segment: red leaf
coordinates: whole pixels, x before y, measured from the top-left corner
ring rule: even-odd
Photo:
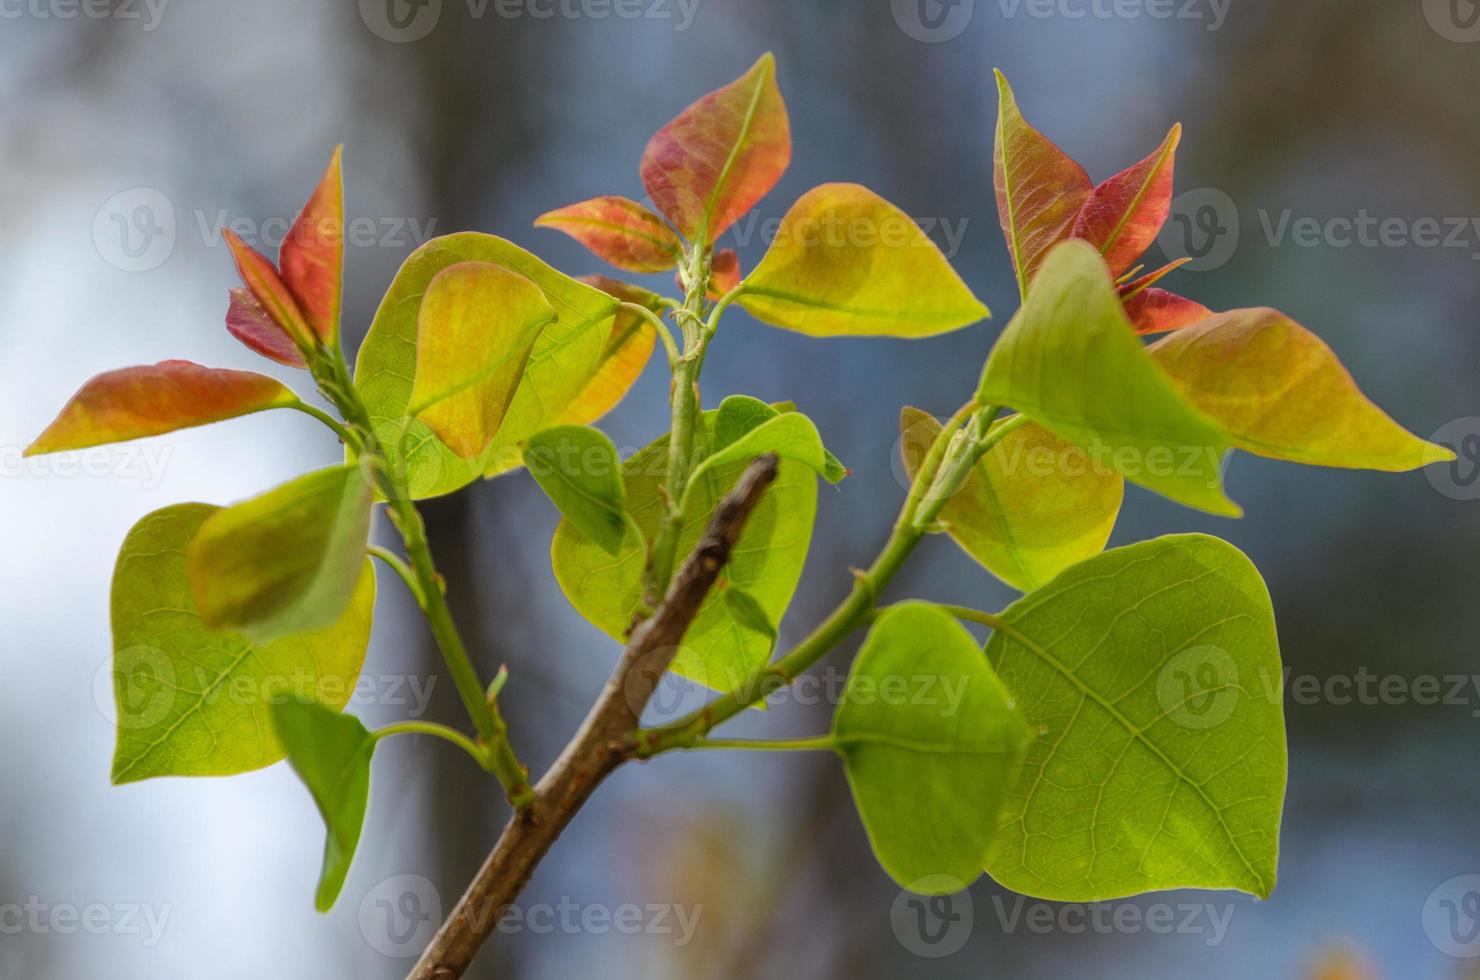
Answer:
[[[618,196],[603,196],[555,210],[540,216],[534,223],[538,227],[550,227],[565,232],[604,260],[622,269],[642,273],[659,272],[674,267],[681,246],[676,235],[659,217],[637,202]]]
[[[246,288],[229,289],[230,303],[226,316],[226,324],[228,331],[250,349],[279,363],[303,369],[307,366],[302,354],[289,335],[275,323],[265,309]]]
[[[709,299],[717,300],[740,284],[742,278],[738,253],[731,247],[719,251],[712,257]]]
[[[228,419],[271,408],[295,404],[298,400],[291,390],[273,378],[251,372],[207,368],[189,361],[171,360],[151,366],[134,367],[103,373],[85,383],[36,441],[24,452],[27,456],[108,444],[151,436]]]
[[[775,58],[768,52],[739,80],[698,100],[658,132],[647,145],[641,165],[641,179],[651,199],[680,232],[690,239],[711,242],[774,187],[791,160],[791,144],[788,115],[775,79]]]
[[[224,236],[235,260],[237,268],[243,282],[275,323],[292,338],[301,350],[312,349],[315,343],[314,335],[305,320],[291,292],[269,260],[246,244],[232,230],[226,229]]]
[[[1101,183],[1093,192],[1079,214],[1072,232],[1073,237],[1083,238],[1099,248],[1114,276],[1123,274],[1154,242],[1168,215],[1172,196],[1175,152],[1180,140],[1181,126],[1175,125],[1158,150],[1144,160]]]
[[[1125,301],[1125,311],[1140,334],[1150,334],[1174,330],[1194,324],[1213,315],[1211,310],[1199,303],[1157,287],[1151,287],[1134,294]]]
[[[308,324],[320,340],[329,345],[335,344],[339,328],[344,250],[344,209],[341,159],[343,147],[337,147],[323,177],[282,244],[279,259],[282,278],[295,298]]]

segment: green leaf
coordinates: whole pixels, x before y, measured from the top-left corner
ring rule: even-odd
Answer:
[[[1004,582],[1024,592],[1040,587],[1066,568],[1102,551],[1114,527],[1123,498],[1124,480],[1116,473],[1095,465],[1087,453],[1031,422],[1007,435],[981,459],[939,515],[952,538],[971,556]],[[906,473],[912,481],[942,425],[919,409],[905,408],[901,418],[901,448]]]
[[[1027,725],[970,634],[945,611],[924,603],[906,603],[887,610],[872,628],[852,668],[842,703],[834,716],[833,733],[862,820],[880,865],[900,885],[927,891],[940,891],[940,876],[957,883],[946,891],[959,891],[978,877],[997,831],[1000,813],[1030,738]]]
[[[584,535],[612,556],[619,552],[627,529],[624,482],[616,447],[604,433],[586,426],[561,426],[544,430],[531,438],[525,449],[525,460],[531,474],[566,518]]]
[[[273,728],[286,751],[289,762],[310,791],[327,827],[327,839],[315,902],[318,912],[329,912],[341,891],[361,834],[369,796],[371,759],[377,742],[358,719],[309,699],[293,698],[272,706]]]
[[[778,637],[777,627],[771,622],[768,614],[752,594],[738,587],[732,586],[724,590],[723,597],[728,608],[737,623],[746,628],[764,636],[769,640],[773,650]]]
[[[1076,566],[1008,609],[985,651],[1038,734],[1005,809],[1001,833],[985,868],[997,881],[1018,892],[1057,901],[1090,902],[1170,888],[1236,888],[1267,899],[1275,883],[1280,817],[1286,778],[1286,745],[1281,702],[1281,667],[1273,613],[1266,587],[1249,559],[1228,543],[1203,535],[1176,535],[1114,550]]]
[[[235,629],[262,640],[326,627],[335,622],[351,599],[365,558],[372,510],[371,488],[357,465],[340,465],[305,475],[257,497],[219,511],[206,520],[188,549],[188,577],[195,604],[207,626],[217,629]]]
[[[1275,309],[1244,309],[1216,315],[1168,335],[1148,349],[1186,399],[1228,431],[1236,447],[1260,455],[1314,465],[1394,471],[1404,471],[1455,458],[1451,452],[1411,435],[1364,396],[1332,350],[1318,337]]]
[[[269,704],[288,694],[305,694],[336,708],[345,705],[353,693],[369,641],[376,582],[368,558],[362,561],[353,598],[336,623],[326,629],[259,643],[237,634],[207,629],[196,609],[187,580],[186,549],[200,528],[219,508],[203,504],[180,504],[152,513],[135,525],[122,545],[112,583],[111,609],[118,738],[111,776],[119,784],[165,775],[196,776],[237,774],[267,766],[283,758],[284,751],[273,733]]]
[[[824,447],[815,423],[795,410],[784,413],[748,396],[731,396],[722,403],[715,422],[715,436],[712,451],[691,474],[690,491],[701,484],[703,476],[713,470],[739,463],[747,463],[766,452],[775,452],[780,458],[798,461],[831,482],[839,482],[847,471]],[[771,412],[768,418],[763,417],[762,408]]]
[[[764,323],[814,336],[887,336],[919,338],[959,329],[990,316],[939,249],[908,215],[868,189],[855,184],[825,184],[805,194],[784,217],[774,241],[758,267],[743,281],[739,304]]]
[[[771,623],[780,623],[797,585],[807,554],[816,510],[817,482],[814,472],[792,460],[782,460],[777,478],[754,510],[721,577],[722,586],[712,590],[686,635],[673,668],[680,675],[721,691],[730,691],[770,657],[770,640],[738,622],[723,594],[736,586],[752,595]],[[555,576],[570,603],[589,621],[618,642],[624,639],[642,595],[647,541],[656,535],[665,506],[658,490],[666,475],[668,439],[665,435],[629,458],[623,468],[631,525],[616,557],[609,554],[567,520],[558,527],[551,550]],[[677,553],[685,557],[695,547],[720,499],[738,481],[749,459],[706,470],[690,493]],[[698,451],[707,453],[712,445],[716,411],[704,412],[695,434]]]
[[[537,283],[560,318],[541,331],[496,438],[480,459],[471,462],[457,457],[424,422],[413,422],[405,446],[411,494],[416,500],[451,493],[485,474],[492,475],[521,466],[520,445],[531,435],[551,424],[578,398],[601,367],[619,300],[562,274],[523,249],[495,236],[468,232],[439,237],[421,246],[406,260],[381,303],[357,359],[355,380],[378,436],[393,452],[397,449],[408,410],[416,371],[416,346],[420,305],[432,279],[446,267],[467,261],[488,262],[505,267]]]
[[[1221,428],[1187,402],[1143,347],[1123,309],[1101,255],[1088,243],[1072,239],[1056,247],[1044,262],[1022,308],[997,341],[985,368],[977,398],[984,405],[1009,405],[1063,439],[1086,449],[1097,466],[1108,466],[1131,481],[1188,506],[1225,516],[1240,516],[1241,510],[1222,492],[1222,462],[1230,443]]]
[[[428,287],[419,310],[415,381],[411,395],[412,413],[427,423],[448,447],[464,460],[481,456],[500,428],[539,334],[557,316],[538,286],[531,280],[492,263],[466,262],[448,266],[435,276]]]

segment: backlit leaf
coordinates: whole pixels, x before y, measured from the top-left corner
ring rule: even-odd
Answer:
[[[413,422],[404,446],[411,495],[417,499],[451,493],[484,474],[503,472],[521,465],[520,444],[535,432],[554,423],[579,398],[603,363],[618,299],[560,273],[530,253],[502,239],[481,233],[461,233],[435,238],[414,251],[401,268],[382,301],[356,361],[356,384],[369,410],[378,437],[393,450],[397,447],[408,411],[416,368],[417,323],[422,300],[432,279],[448,266],[467,261],[488,262],[505,267],[535,282],[560,318],[540,333],[498,434],[482,460],[464,461],[443,444],[424,422]]]
[[[532,476],[575,528],[611,555],[619,553],[627,527],[625,512],[625,491],[617,449],[605,434],[587,426],[559,426],[539,432],[528,441],[524,453],[526,464]]]
[[[1123,497],[1124,481],[1117,473],[1095,464],[1083,450],[1064,441],[1032,422],[1007,435],[975,465],[970,475],[939,515],[952,538],[971,556],[1004,582],[1026,593],[1044,585],[1064,569],[1102,551],[1114,527]],[[907,407],[901,415],[901,446],[906,474],[913,480],[924,457],[943,427],[931,415]]]
[[[1314,465],[1394,471],[1405,471],[1454,458],[1452,452],[1409,434],[1363,395],[1331,349],[1311,332],[1273,309],[1244,309],[1221,314],[1182,329],[1155,343],[1149,350],[1189,402],[1227,429],[1236,447],[1260,455]]]
[[[1229,443],[1226,433],[1184,399],[1144,348],[1125,314],[1103,260],[1090,244],[1070,239],[1051,251],[1022,307],[997,342],[986,366],[977,398],[982,404],[1011,406],[1065,440],[1086,449],[1095,465],[1111,467],[1129,480],[1186,505],[1228,517],[1242,513],[1222,492],[1221,468]]]
[[[1139,334],[1151,334],[1180,329],[1212,316],[1213,312],[1199,303],[1158,287],[1149,287],[1124,300],[1124,310]]]
[[[325,174],[284,240],[280,250],[279,262],[282,278],[293,295],[308,325],[323,343],[332,347],[338,340],[341,300],[345,221],[341,160],[343,147],[336,147]]]
[[[233,257],[241,280],[274,322],[287,334],[302,351],[312,351],[316,344],[316,338],[293,294],[271,261],[244,242],[230,228],[223,230],[223,236]]]
[[[152,436],[299,403],[298,396],[275,379],[251,372],[208,368],[187,361],[173,360],[149,366],[127,368],[103,373],[85,383],[42,434],[24,451],[27,456],[78,449]]]
[[[908,603],[891,608],[879,617],[855,660],[832,729],[859,812],[880,865],[900,885],[927,892],[960,890],[978,877],[996,834],[1001,810],[1029,742],[1029,730],[1010,695],[982,655],[973,637],[946,612],[925,603]]]
[[[1176,149],[1180,141],[1181,128],[1175,125],[1164,142],[1151,156],[1103,182],[1095,188],[1077,218],[1071,234],[1088,241],[1099,249],[1111,271],[1117,277],[1129,269],[1157,238],[1170,210]]]
[[[412,412],[428,424],[443,442],[462,459],[476,459],[486,450],[501,425],[540,332],[557,314],[535,282],[500,266],[485,262],[463,262],[446,267],[433,278],[423,296],[418,318],[415,382],[411,394]]]
[[[377,742],[359,720],[310,699],[290,697],[272,707],[273,728],[287,755],[288,761],[309,790],[326,824],[327,837],[315,903],[318,912],[330,911],[342,888],[360,838],[369,796],[371,759]]]
[[[1048,251],[1071,234],[1080,212],[1094,189],[1085,169],[1024,120],[1005,76],[998,70],[999,110],[994,149],[994,179],[999,215],[1021,292],[1025,295]]]
[[[259,496],[213,513],[190,544],[188,567],[190,587],[202,619],[211,628],[236,630],[263,640],[328,626],[339,619],[354,593],[365,558],[372,507],[372,491],[358,465],[342,465],[307,474]]]
[[[1244,555],[1227,543],[1202,535],[1175,535],[1107,552],[1073,568],[1007,609],[985,652],[1037,735],[1014,787],[986,871],[1011,890],[1054,901],[1091,902],[1170,888],[1234,888],[1267,898],[1275,884],[1279,826],[1286,779],[1286,746],[1281,701],[1281,668],[1271,600],[1257,571]]]
[[[815,473],[796,461],[782,460],[777,478],[752,513],[716,588],[710,592],[684,639],[673,669],[680,675],[724,692],[732,689],[769,658],[770,642],[764,635],[742,627],[721,594],[735,585],[751,594],[772,624],[779,624],[797,586],[807,554],[816,509],[817,483]],[[557,530],[551,552],[556,579],[570,602],[590,622],[619,642],[623,640],[642,597],[646,550],[643,543],[656,535],[665,506],[658,490],[666,476],[668,439],[666,435],[629,458],[623,467],[628,509],[637,528],[629,530],[615,558],[565,520]],[[719,500],[738,481],[749,460],[707,471],[689,496],[677,554],[687,556],[698,542]],[[705,412],[695,440],[706,453],[712,444],[715,411]]]
[[[697,481],[708,472],[738,463],[747,463],[764,453],[774,453],[781,458],[800,462],[831,482],[839,482],[847,473],[826,450],[815,424],[806,416],[794,411],[783,413],[748,396],[732,396],[721,404],[716,418],[712,451],[693,471],[690,481]],[[769,409],[770,417],[762,417],[759,409]]]
[[[281,364],[298,368],[307,367],[302,353],[292,339],[272,318],[252,293],[244,288],[229,289],[229,304],[226,316],[226,325],[229,332],[250,349]]]
[[[535,226],[553,228],[564,232],[584,245],[595,254],[613,265],[632,272],[647,273],[664,271],[675,266],[680,250],[679,239],[663,220],[639,203],[621,196],[604,196],[548,212],[536,219]]]
[[[656,328],[645,318],[629,310],[619,310],[612,322],[610,335],[598,367],[583,389],[555,421],[560,424],[589,425],[603,417],[625,397],[645,369],[658,342]],[[659,309],[657,295],[643,289],[600,276],[587,276],[580,280],[606,292],[622,301],[637,303],[655,311]]]
[[[259,769],[285,756],[271,724],[271,702],[292,695],[313,697],[336,709],[345,706],[353,694],[369,641],[376,583],[368,558],[361,561],[353,597],[336,622],[325,629],[258,643],[241,635],[207,628],[196,610],[187,575],[187,548],[201,525],[220,509],[204,504],[180,504],[144,517],[127,535],[113,576],[111,605],[118,740],[113,766],[113,782],[125,783],[163,775],[228,775]]]
[[[739,285],[742,278],[738,252],[732,248],[726,248],[716,251],[712,259],[709,292],[709,299],[718,300]]]
[[[823,184],[804,195],[784,218],[773,243],[756,269],[745,280],[739,304],[765,323],[815,336],[874,336],[925,337],[965,327],[989,315],[936,246],[908,215],[866,188],[855,184]]]
[[[701,98],[659,131],[646,146],[641,166],[641,178],[649,197],[682,234],[694,241],[711,242],[770,191],[790,164],[791,140],[786,108],[776,82],[774,57],[768,52],[739,80]]]

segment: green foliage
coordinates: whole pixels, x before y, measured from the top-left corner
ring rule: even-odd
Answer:
[[[307,786],[325,822],[327,834],[321,874],[315,900],[317,911],[326,912],[332,907],[343,886],[360,837],[369,796],[371,760],[376,742],[370,732],[355,718],[310,699],[294,698],[275,704],[272,709],[273,728],[293,768]]]
[[[524,456],[531,474],[572,525],[582,534],[612,556],[619,552],[626,532],[625,493],[621,467],[616,448],[609,438],[597,430],[584,426],[560,426],[537,433],[526,446]]]
[[[120,552],[113,581],[111,610],[114,648],[114,679],[117,707],[117,744],[112,779],[121,784],[163,775],[228,775],[254,770],[280,760],[284,754],[270,723],[270,703],[285,696],[307,694],[338,708],[348,702],[362,666],[369,640],[376,582],[368,561],[361,557],[352,600],[332,625],[321,630],[258,643],[237,633],[209,629],[199,616],[187,580],[186,549],[203,525],[224,510],[204,504],[181,504],[159,510],[141,520],[129,533]]]
[[[1114,550],[1080,564],[1007,609],[986,647],[987,656],[1038,734],[1009,797],[999,838],[985,866],[995,879],[1012,889],[1054,900],[1088,902],[1171,888],[1237,888],[1266,899],[1274,888],[1280,816],[1286,782],[1286,745],[1280,694],[1281,664],[1271,603],[1263,581],[1249,559],[1228,543],[1204,535],[1175,535]]]
[[[855,661],[833,722],[833,736],[873,849],[882,867],[903,887],[939,876],[955,880],[954,892],[976,879],[997,833],[999,814],[1029,741],[1029,728],[970,634],[945,611],[924,603],[911,603],[892,608],[878,619]]]

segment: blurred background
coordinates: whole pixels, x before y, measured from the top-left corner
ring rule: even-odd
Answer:
[[[229,225],[272,254],[337,143],[344,142],[349,218],[365,220],[347,255],[345,330],[357,342],[402,258],[428,236],[469,229],[500,233],[574,274],[610,270],[560,234],[530,228],[542,211],[606,192],[642,198],[636,167],[650,133],[772,49],[794,128],[795,161],[759,214],[770,219],[819,181],[862,181],[926,223],[996,319],[930,342],[815,341],[730,314],[703,379],[706,406],[736,392],[798,402],[855,475],[823,496],[806,576],[782,631],[793,642],[838,599],[884,539],[902,494],[893,457],[901,405],[947,414],[965,399],[1016,295],[992,200],[993,66],[1008,72],[1027,116],[1102,179],[1152,151],[1174,120],[1186,125],[1166,253],[1199,257],[1168,284],[1216,308],[1276,305],[1331,343],[1370,395],[1412,430],[1462,448],[1457,466],[1398,476],[1307,469],[1238,455],[1227,479],[1248,518],[1218,522],[1131,489],[1113,544],[1184,529],[1213,531],[1245,549],[1268,577],[1289,673],[1290,781],[1278,888],[1268,903],[1229,893],[1170,893],[1088,910],[1022,900],[984,878],[946,910],[949,936],[924,935],[872,858],[836,761],[821,756],[675,755],[618,773],[569,829],[475,969],[476,977],[1185,977],[1451,978],[1471,975],[1480,911],[1480,738],[1479,502],[1480,222],[1480,7],[1469,0],[808,0],[362,0],[344,3],[9,0],[0,5],[0,464],[0,668],[0,978],[401,977],[487,851],[506,815],[493,782],[441,742],[395,739],[377,757],[369,822],[343,897],[327,918],[311,909],[324,831],[308,796],[285,765],[227,780],[159,780],[113,789],[108,589],[116,546],[144,513],[185,499],[227,504],[337,457],[334,437],[295,413],[272,413],[95,454],[22,461],[20,451],[91,374],[171,357],[272,372],[222,329],[232,265],[219,233]],[[546,557],[557,514],[529,479],[515,475],[428,505],[434,545],[483,676],[510,665],[504,702],[521,755],[541,771],[576,727],[618,651],[565,604]],[[456,693],[403,589],[383,576],[365,687],[350,708],[373,725],[413,715],[460,723]],[[1014,597],[943,539],[932,539],[890,592],[998,609]],[[639,447],[666,429],[666,377],[657,363],[605,425],[620,447]],[[825,730],[829,704],[797,696],[734,733],[801,734]],[[766,243],[742,225],[732,240],[751,269]],[[624,904],[641,908],[637,934],[610,925]],[[1439,679],[1439,704],[1411,696],[1424,677]],[[660,708],[691,703],[694,693],[672,690]],[[1147,925],[1170,906],[1172,928]]]

